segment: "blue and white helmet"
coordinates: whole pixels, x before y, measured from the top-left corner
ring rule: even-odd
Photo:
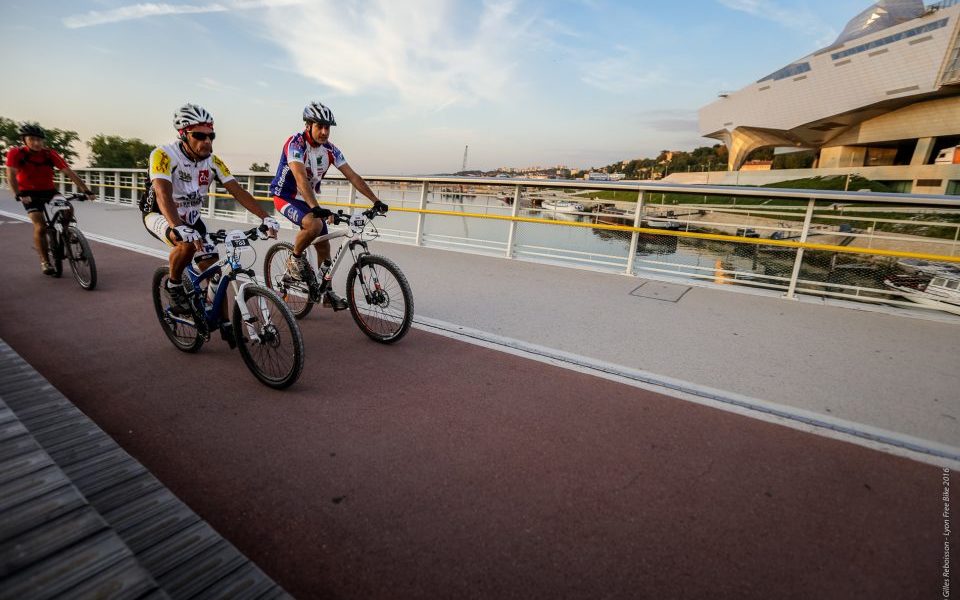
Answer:
[[[319,102],[312,102],[303,109],[303,120],[306,122],[312,122],[324,125],[335,126],[336,122],[332,111],[326,106]]]
[[[181,131],[190,126],[203,124],[213,126],[213,117],[207,110],[200,106],[192,103],[187,103],[175,111],[173,123],[176,130]]]

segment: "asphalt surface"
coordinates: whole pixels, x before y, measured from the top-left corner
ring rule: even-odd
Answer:
[[[297,385],[281,393],[257,384],[237,353],[215,338],[197,356],[178,352],[162,334],[151,304],[149,280],[159,260],[93,242],[101,283],[93,293],[78,288],[67,269],[62,280],[41,275],[27,225],[0,217],[0,336],[199,514],[297,598],[940,598],[943,533],[940,468],[713,409],[416,330],[395,346],[380,346],[362,335],[347,313],[316,309],[302,322],[308,367]]]

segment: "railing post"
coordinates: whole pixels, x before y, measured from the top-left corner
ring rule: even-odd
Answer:
[[[99,183],[98,194],[98,199],[103,202],[106,202],[105,185],[104,186],[105,181],[104,172],[99,170],[97,173],[97,178]]]
[[[638,244],[639,232],[634,231],[631,236],[631,240],[627,260],[627,265],[625,270],[625,274],[632,275],[634,271],[635,260]],[[634,227],[639,228],[642,222],[642,216],[644,205],[645,195],[645,191],[641,189],[638,194],[637,205],[635,210]]]
[[[521,198],[521,187],[518,183],[515,188],[514,198],[511,213],[511,220],[509,228],[507,245],[506,248],[506,258],[514,258],[514,251],[515,233],[517,225],[516,219],[518,215]]]
[[[131,185],[130,198],[132,204],[137,204],[138,199],[139,183],[139,173],[135,171],[131,173]]]
[[[429,190],[429,182],[423,181],[419,205],[419,210],[421,211],[418,216],[416,235],[416,246],[423,246],[423,230],[425,215],[422,211],[426,210],[427,201]]]
[[[349,183],[349,189],[348,204],[352,205],[356,204],[357,194],[357,190],[353,183]]]
[[[797,253],[794,266],[789,285],[785,298],[790,299],[794,299],[798,279],[804,252],[804,248],[797,248]],[[806,243],[810,227],[815,206],[815,199],[811,198],[808,203],[800,239],[800,243]]]
[[[120,205],[121,191],[120,187],[121,185],[121,174],[119,171],[115,171],[113,175],[114,185],[114,202]]]

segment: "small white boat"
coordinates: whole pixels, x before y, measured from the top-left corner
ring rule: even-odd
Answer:
[[[542,209],[560,212],[565,212],[569,213],[576,212],[580,212],[584,211],[584,205],[578,203],[565,200],[545,199],[541,203]]]
[[[915,259],[903,259],[897,263],[909,272],[903,274],[893,275],[883,280],[886,286],[901,293],[903,297],[924,306],[960,315],[960,265],[948,263],[932,263]]]
[[[673,230],[677,230],[683,227],[682,223],[674,216],[668,216],[662,217],[648,217],[642,220],[641,227],[660,229]]]

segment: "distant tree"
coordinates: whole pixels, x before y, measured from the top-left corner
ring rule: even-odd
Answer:
[[[250,165],[249,170],[252,172],[269,172],[270,166],[268,162],[258,163],[255,162]]]
[[[129,139],[118,136],[99,134],[88,141],[87,145],[91,151],[91,157],[90,162],[92,167],[109,168],[147,168],[149,156],[154,146],[136,138]]]
[[[79,140],[78,132],[44,127],[46,135],[46,145],[60,154],[67,162],[71,162],[77,157],[77,153],[72,149],[72,145]],[[0,117],[0,159],[5,159],[7,149],[21,145],[21,140],[19,136],[19,129],[25,123],[18,123],[10,119]]]
[[[46,145],[54,150],[62,156],[66,162],[71,163],[78,157],[77,152],[72,149],[72,145],[80,140],[77,132],[69,130],[53,129],[44,128],[46,135]]]
[[[20,141],[17,135],[18,129],[17,123],[10,119],[4,117],[0,117],[0,161],[5,161],[6,153],[9,148],[19,145]]]

